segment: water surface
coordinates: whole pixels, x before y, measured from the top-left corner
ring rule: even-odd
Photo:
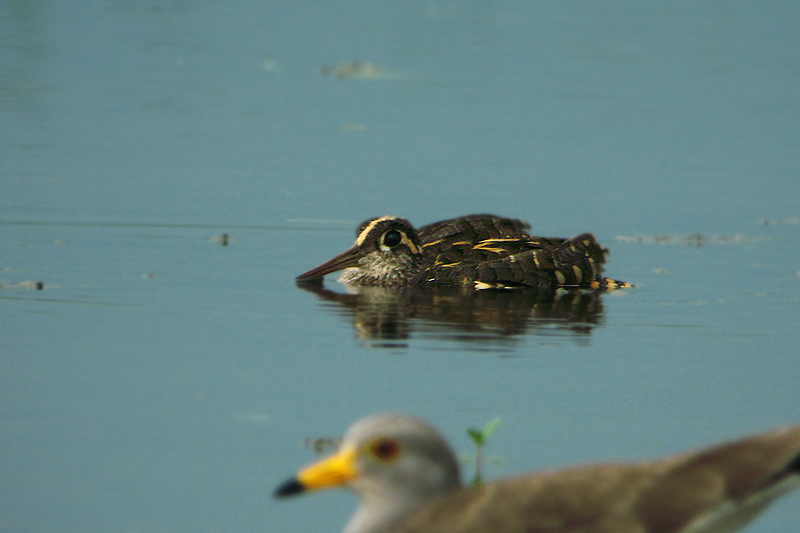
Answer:
[[[471,452],[465,429],[500,415],[504,422],[489,444],[489,454],[504,458],[487,472],[490,477],[593,460],[651,457],[798,421],[800,273],[798,7],[793,3],[579,3],[540,5],[512,2],[347,2],[311,8],[297,3],[132,2],[118,0],[82,6],[64,2],[0,2],[0,421],[0,527],[5,531],[338,531],[355,505],[350,494],[332,492],[287,502],[270,499],[274,487],[315,454],[301,444],[306,437],[337,436],[354,419],[379,410],[411,411],[438,424],[460,452]],[[319,293],[295,287],[294,277],[350,246],[357,223],[374,215],[397,214],[419,225],[477,211],[527,219],[537,235],[568,237],[589,230],[612,251],[606,275],[638,284],[636,289],[558,305],[517,304],[509,295],[454,301],[445,314],[428,302],[386,304],[380,296],[357,301],[331,277]],[[796,494],[771,509],[750,531],[789,531],[797,523]],[[371,66],[357,75],[333,76],[330,69],[355,62]]]

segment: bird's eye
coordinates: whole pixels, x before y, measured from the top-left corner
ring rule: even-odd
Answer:
[[[376,458],[382,461],[391,461],[397,456],[400,450],[397,442],[391,439],[385,438],[379,438],[372,442],[369,447],[371,454]]]
[[[389,247],[393,247],[399,244],[402,240],[402,235],[399,231],[395,230],[390,230],[385,233],[383,237],[383,241],[384,245]]]

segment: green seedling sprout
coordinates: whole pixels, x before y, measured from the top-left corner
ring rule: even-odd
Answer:
[[[468,428],[467,433],[476,445],[475,461],[476,473],[471,485],[482,485],[483,479],[484,449],[487,441],[500,425],[501,419],[496,417],[485,424],[482,429]]]

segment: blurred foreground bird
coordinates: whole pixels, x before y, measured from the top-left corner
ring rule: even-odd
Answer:
[[[343,532],[347,533],[728,533],[742,528],[778,497],[800,485],[800,425],[649,462],[597,464],[521,475],[466,488],[462,484],[455,455],[434,427],[421,420],[404,415],[380,414],[359,420],[348,429],[336,454],[307,468],[275,490],[276,498],[340,485],[357,493],[360,503]]]

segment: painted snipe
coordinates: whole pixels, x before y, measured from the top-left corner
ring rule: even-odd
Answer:
[[[528,234],[529,225],[523,221],[490,215],[470,215],[434,223],[415,229],[407,220],[389,215],[365,221],[359,226],[355,243],[353,247],[319,266],[297,277],[297,281],[308,281],[345,268],[339,281],[352,284],[390,287],[430,285],[471,287],[475,289],[500,289],[529,287],[608,290],[632,285],[602,277],[602,266],[606,259],[607,250],[597,243],[593,235],[585,233],[569,239],[536,237]]]

